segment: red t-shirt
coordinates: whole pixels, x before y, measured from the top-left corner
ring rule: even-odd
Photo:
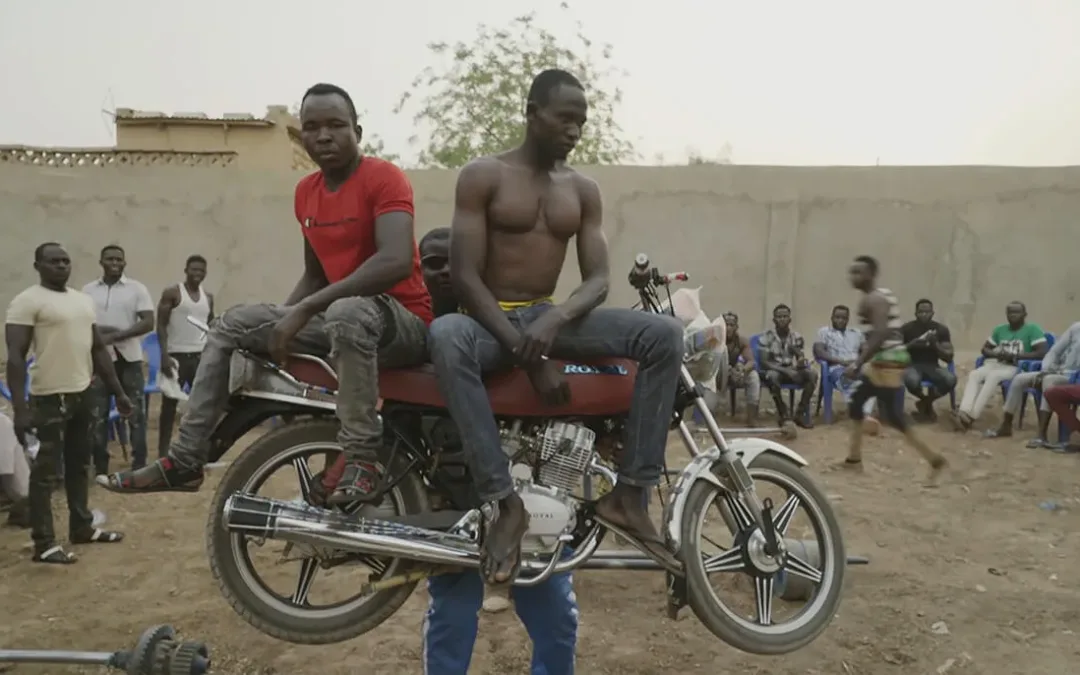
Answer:
[[[392,163],[373,157],[364,157],[352,175],[334,193],[327,190],[321,171],[300,179],[295,191],[294,208],[304,236],[318,258],[328,281],[334,283],[348,276],[377,252],[374,219],[384,214],[401,211],[414,216],[414,200],[411,185],[404,173]],[[418,250],[414,238],[412,271],[411,275],[390,289],[387,293],[428,324],[433,320],[430,297],[423,281]]]

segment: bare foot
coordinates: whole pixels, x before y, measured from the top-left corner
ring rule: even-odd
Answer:
[[[949,466],[948,461],[943,457],[939,457],[931,461],[929,476],[928,475],[923,487],[934,488],[940,485],[941,476]]]
[[[959,432],[967,432],[971,427],[974,421],[965,413],[956,411],[950,412],[950,420],[955,430]]]
[[[796,426],[791,420],[788,420],[781,422],[780,427],[782,437],[788,440],[792,440],[798,437],[798,431]]]
[[[862,460],[853,460],[849,458],[844,459],[844,460],[830,464],[826,469],[827,472],[841,471],[860,474],[864,472],[864,468]]]
[[[642,494],[643,488],[616,483],[614,489],[596,503],[596,518],[616,533],[626,538],[631,544],[647,553],[666,566],[677,570],[681,565],[675,557],[667,548],[666,543],[649,516]]]
[[[486,517],[481,555],[481,573],[487,584],[496,586],[511,583],[519,572],[521,564],[521,542],[528,529],[530,516],[520,496],[515,493],[497,503],[489,520]]]

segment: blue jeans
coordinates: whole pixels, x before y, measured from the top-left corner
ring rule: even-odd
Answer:
[[[467,675],[478,630],[478,613],[483,603],[484,585],[478,571],[432,577],[428,583],[430,602],[423,624],[423,674],[428,675]],[[556,574],[536,587],[512,587],[515,610],[534,643],[530,675],[573,675],[578,622],[578,608],[572,585],[572,573]]]
[[[842,393],[846,402],[850,404],[853,395],[860,385],[859,379],[847,380],[844,375],[847,366],[837,365],[833,365],[828,368],[829,386],[839,389]],[[862,410],[864,416],[869,416],[872,412],[874,407],[875,399],[872,397],[867,399],[863,405]]]
[[[625,448],[621,456],[618,481],[644,487],[659,484],[665,448],[683,355],[683,327],[673,317],[625,309],[597,308],[585,316],[564,326],[554,343],[551,356],[569,360],[615,357],[636,360],[639,366],[629,413]],[[481,500],[487,502],[502,500],[513,492],[508,459],[501,447],[499,432],[482,378],[484,373],[512,365],[509,356],[495,338],[475,320],[460,313],[440,317],[430,326],[429,343],[439,389],[458,428],[468,455],[470,472]],[[507,318],[521,331],[553,306],[547,303],[507,311]]]

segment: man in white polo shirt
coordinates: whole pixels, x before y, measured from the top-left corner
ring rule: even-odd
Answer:
[[[126,262],[124,249],[117,245],[107,245],[101,251],[100,262],[103,272],[102,277],[85,285],[82,290],[95,301],[98,330],[113,360],[115,369],[125,392],[134,405],[134,411],[129,420],[132,452],[132,469],[144,467],[147,460],[147,438],[142,345],[141,337],[152,331],[154,323],[154,304],[150,294],[143,284],[124,275]],[[109,470],[108,435],[107,427],[110,395],[100,378],[95,378],[92,388],[98,397],[101,416],[95,427],[93,443],[93,458],[96,475],[107,475]]]

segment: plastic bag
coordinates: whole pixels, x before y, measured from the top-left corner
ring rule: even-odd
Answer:
[[[671,308],[675,317],[681,320],[684,325],[685,363],[695,381],[710,391],[716,391],[716,375],[727,359],[726,336],[726,324],[722,318],[711,321],[701,308],[700,294],[702,287],[696,288],[681,288],[672,293],[669,301],[661,304],[662,309]],[[702,349],[705,342],[710,343],[706,349]]]

